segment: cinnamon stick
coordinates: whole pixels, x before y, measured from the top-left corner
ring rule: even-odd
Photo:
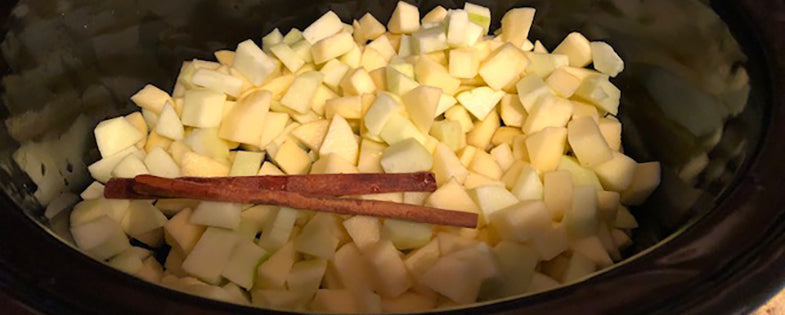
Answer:
[[[328,174],[306,175],[266,176],[227,177],[181,177],[177,179],[214,185],[238,187],[254,190],[287,191],[317,196],[331,196],[371,194],[393,192],[415,191],[432,192],[436,190],[436,182],[433,174],[428,172],[419,172],[415,173],[387,174]],[[133,199],[149,199],[154,196],[144,195],[130,189],[135,179],[123,178],[113,178],[105,185],[105,195],[110,198]]]
[[[213,182],[201,182],[188,180],[164,178],[148,175],[139,175],[134,180],[132,186],[133,191],[141,195],[171,198],[184,198],[239,203],[247,203],[275,205],[341,214],[375,216],[416,222],[474,228],[477,224],[478,217],[476,213],[439,209],[413,205],[383,201],[328,197],[322,196],[309,196],[297,192],[253,189],[236,185],[218,185]]]

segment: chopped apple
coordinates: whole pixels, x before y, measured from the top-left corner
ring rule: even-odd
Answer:
[[[604,42],[595,41],[590,43],[591,53],[594,68],[602,73],[614,77],[618,75],[624,68],[624,63],[622,60],[610,45]]]
[[[660,162],[647,162],[636,164],[635,172],[629,185],[625,190],[621,192],[621,202],[626,205],[632,205],[634,206],[642,204],[654,191],[660,183]]]
[[[316,90],[323,80],[323,76],[320,72],[314,71],[308,71],[296,77],[294,81],[281,100],[281,104],[299,113],[306,113],[313,105],[312,101]]]
[[[216,284],[221,281],[221,274],[230,257],[237,239],[237,235],[233,231],[225,229],[213,227],[209,227],[204,232],[190,253],[183,262],[182,267],[189,274],[209,283]]]
[[[305,62],[288,44],[281,42],[270,46],[269,51],[281,61],[284,66],[292,72],[295,72],[303,66]]]
[[[494,212],[489,218],[490,223],[494,226],[500,237],[505,240],[524,242],[536,237],[541,234],[546,233],[551,227],[551,215],[544,202],[540,200],[527,200],[507,207]]]
[[[597,190],[602,190],[603,188],[595,172],[590,169],[583,167],[573,156],[562,156],[559,163],[557,170],[563,171],[567,171],[571,173],[572,179],[574,185],[589,185],[594,186]]]
[[[378,21],[372,14],[366,13],[360,18],[354,26],[353,36],[354,36],[356,42],[363,44],[367,41],[376,39],[386,32],[385,26]]]
[[[156,147],[147,154],[144,159],[144,164],[151,174],[157,176],[171,178],[179,177],[181,174],[179,167],[172,157],[161,148],[160,147]]]
[[[473,266],[472,261],[462,260],[455,257],[447,256],[438,259],[420,279],[421,282],[435,291],[447,297],[451,300],[460,303],[474,303],[479,293],[480,287],[483,279],[476,272],[476,266]]]
[[[265,152],[237,151],[237,152],[230,170],[230,176],[253,176],[257,174],[263,161],[265,156]]]
[[[500,116],[502,121],[504,122],[505,126],[516,127],[521,127],[528,115],[526,109],[525,109],[517,96],[510,94],[505,94],[502,98],[499,105],[500,111]]]
[[[489,113],[493,110],[502,98],[504,97],[505,93],[501,91],[495,91],[487,87],[480,87],[462,92],[455,97],[472,115],[481,120],[485,119]]]
[[[221,274],[222,276],[245,289],[250,290],[255,279],[255,273],[258,266],[269,254],[251,241],[247,241],[239,244],[234,248]]]
[[[432,169],[432,156],[422,144],[412,137],[398,142],[385,149],[380,160],[382,167],[386,173],[406,173],[411,172],[426,171]]]
[[[184,128],[180,119],[171,104],[172,103],[166,103],[162,109],[154,129],[157,134],[173,140],[181,140],[184,136]]]
[[[569,59],[569,65],[575,67],[584,67],[592,62],[592,50],[589,41],[581,34],[577,32],[572,32],[566,36],[564,40],[553,50],[553,54],[567,55]]]
[[[319,155],[326,155],[332,153],[338,154],[338,155],[355,165],[357,163],[359,147],[351,128],[344,118],[339,115],[335,115],[332,119],[326,135],[319,150]]]
[[[561,224],[552,224],[548,230],[539,234],[532,238],[530,242],[538,253],[542,260],[550,261],[568,249],[569,243],[569,238],[564,224],[560,223]]]
[[[573,191],[573,185],[571,172],[565,171],[552,171],[544,174],[543,181],[543,199],[551,213],[552,217],[555,221],[561,221],[564,214],[572,205]]]
[[[181,117],[183,125],[202,128],[211,128],[218,127],[221,121],[222,115],[222,108],[226,100],[226,95],[221,93],[206,89],[187,90],[184,99],[183,112]]]
[[[283,132],[289,122],[289,115],[285,113],[269,112],[265,118],[264,124],[258,124],[262,126],[260,145],[258,146],[263,149],[267,148],[268,145]]]
[[[582,165],[592,167],[612,159],[613,157],[612,151],[607,144],[601,134],[598,125],[589,117],[582,117],[571,121],[568,125],[568,141],[575,155]]]
[[[513,8],[505,13],[501,21],[501,37],[503,41],[510,42],[516,46],[521,47],[527,39],[530,29],[534,19],[535,12],[535,8]]]
[[[377,243],[368,247],[364,252],[364,255],[368,261],[372,273],[377,282],[377,291],[381,296],[390,297],[397,296],[406,291],[412,286],[412,281],[404,264],[400,253],[389,240],[382,240]]]
[[[275,154],[273,159],[286,174],[307,174],[311,166],[312,162],[306,151],[301,148],[293,141],[287,139]]]
[[[551,89],[537,74],[530,73],[522,77],[516,84],[516,89],[518,93],[518,98],[521,104],[527,113],[531,114],[536,104],[540,103],[540,99],[553,93]]]
[[[449,74],[456,78],[469,79],[473,78],[478,74],[480,61],[478,58],[476,53],[473,48],[458,48],[449,50]]]
[[[256,279],[254,282],[254,287],[265,289],[279,289],[283,288],[286,280],[293,266],[297,259],[297,255],[292,242],[288,242],[275,252],[256,269]]]
[[[165,92],[153,85],[148,84],[130,98],[135,104],[141,108],[146,109],[156,114],[159,114],[167,102],[171,102],[171,98],[169,94]]]
[[[190,218],[189,222],[193,224],[226,228],[227,229],[233,230],[237,228],[241,220],[242,204],[207,201],[202,201],[194,210]]]
[[[495,50],[482,64],[478,72],[481,77],[489,86],[495,90],[500,90],[517,78],[520,73],[527,67],[529,61],[525,54],[517,47],[509,43],[506,43]]]
[[[387,27],[391,33],[400,34],[409,34],[420,28],[419,15],[419,11],[417,7],[403,1],[399,1],[388,22]]]
[[[522,126],[523,132],[527,134],[535,133],[548,127],[563,127],[567,125],[573,113],[573,106],[570,101],[560,97],[550,96],[546,96],[539,99],[539,102],[529,111],[529,115]]]
[[[587,237],[573,240],[571,241],[570,247],[573,251],[581,254],[592,261],[601,268],[607,267],[613,264],[613,261],[604,247],[597,235]]]
[[[482,211],[483,216],[487,222],[487,220],[492,217],[493,213],[510,206],[519,202],[517,198],[504,188],[503,183],[502,186],[483,186],[475,188],[470,192],[470,195]]]
[[[480,26],[482,26],[483,30],[483,34],[487,34],[489,30],[491,21],[491,13],[489,8],[485,7],[475,4],[467,2],[464,6],[464,10],[468,12],[470,21]]]
[[[167,243],[177,250],[185,254],[189,254],[198,241],[205,230],[205,226],[193,224],[190,221],[192,213],[192,209],[183,209],[165,223],[164,230],[166,235]]]
[[[436,25],[432,27],[422,28],[411,33],[410,42],[412,53],[417,54],[427,54],[444,50],[448,48],[447,37],[445,27],[441,25]]]
[[[413,123],[419,128],[421,132],[426,133],[430,130],[439,100],[442,93],[440,89],[426,85],[422,85],[404,94],[401,98],[410,117]]]
[[[333,258],[336,248],[339,242],[337,235],[335,218],[332,214],[324,213],[317,213],[303,228],[298,236],[294,238],[293,243],[296,250],[305,254],[329,260]]]
[[[115,166],[111,173],[112,177],[132,178],[138,175],[144,174],[148,174],[149,172],[142,159],[132,154],[127,156]]]
[[[258,241],[258,245],[267,251],[274,252],[280,249],[290,239],[297,215],[297,210],[285,207],[280,207],[276,213],[274,218],[266,221],[264,227],[262,228],[263,232]]]
[[[547,172],[557,168],[561,157],[564,153],[567,139],[567,129],[562,127],[548,127],[528,136],[525,140],[526,151],[532,166],[540,172]]]
[[[184,154],[180,163],[183,176],[206,177],[215,177],[228,176],[230,169],[228,166],[211,158],[189,151]]]
[[[514,195],[521,201],[528,200],[538,200],[543,198],[544,187],[536,170],[529,165],[524,165],[521,169],[510,191]]]
[[[563,68],[559,68],[552,72],[545,81],[551,89],[556,95],[567,98],[571,97],[575,92],[581,83],[581,79],[576,77]]]
[[[425,135],[419,131],[419,130],[409,119],[405,118],[399,113],[395,113],[389,117],[380,133],[380,136],[387,144],[392,145],[407,139],[414,139],[423,144],[425,143],[426,139]]]
[[[351,34],[346,32],[340,32],[320,40],[312,45],[311,49],[311,53],[313,57],[313,62],[316,64],[321,64],[345,54],[349,53],[353,49],[357,47]]]
[[[437,185],[441,186],[454,178],[458,183],[462,183],[465,179],[469,172],[461,163],[460,161],[453,151],[443,143],[439,143],[433,155],[433,164],[432,171],[434,172],[437,183]]]
[[[139,141],[145,137],[136,127],[127,120],[122,117],[117,117],[112,119],[104,120],[97,125],[94,131],[97,145],[102,157],[106,158],[122,151],[129,147],[133,146]]]
[[[467,133],[467,144],[474,146],[479,149],[484,149],[490,145],[494,134],[500,126],[500,118],[497,111],[493,110],[483,120],[476,122],[473,128]]]
[[[266,128],[266,119],[270,107],[271,99],[271,95],[268,91],[262,90],[243,96],[227,114],[223,120],[218,131],[219,136],[224,139],[247,144],[258,145]],[[260,124],[259,121],[265,121],[265,124]]]
[[[596,234],[598,224],[597,209],[597,196],[596,189],[591,186],[575,186],[573,189],[572,206],[565,211],[564,216],[565,227],[570,235],[577,238],[581,238],[590,236]]]
[[[345,96],[352,95],[361,95],[367,93],[374,93],[377,89],[376,85],[366,69],[361,67],[349,71],[344,77],[340,84],[342,90]]]
[[[197,69],[194,73],[192,79],[193,83],[199,86],[217,91],[222,92],[233,97],[238,97],[242,91],[243,81],[230,75],[213,70],[205,69]]]
[[[580,253],[574,252],[573,253],[569,260],[566,268],[562,277],[563,279],[563,283],[571,283],[592,273],[596,270],[596,265],[591,260]]]
[[[343,30],[343,24],[337,14],[332,11],[328,11],[313,23],[303,30],[302,35],[305,40],[311,44],[315,44],[321,40],[337,33]]]
[[[458,88],[460,84],[460,80],[451,76],[447,68],[443,65],[438,63],[430,58],[422,57],[416,61],[414,71],[416,80],[422,84],[440,88],[444,94],[453,94]],[[388,88],[390,84],[390,81],[388,77]]]
[[[432,234],[432,228],[429,224],[404,221],[392,219],[386,219],[383,226],[382,233],[385,239],[392,241],[393,245],[400,250],[416,249],[425,245],[431,240]]]
[[[257,86],[261,86],[268,77],[271,74],[276,71],[277,67],[276,61],[267,55],[250,39],[238,44],[233,62],[232,67],[238,70],[248,81]]]
[[[575,97],[593,104],[600,109],[613,115],[618,114],[618,110],[620,97],[620,90],[611,83],[609,81],[607,75],[602,75],[598,74],[588,76],[583,80],[581,84],[575,92]]]
[[[593,169],[602,184],[603,188],[607,190],[619,192],[624,191],[629,186],[632,181],[636,171],[637,164],[634,160],[623,154],[614,151],[611,159],[594,166]]]

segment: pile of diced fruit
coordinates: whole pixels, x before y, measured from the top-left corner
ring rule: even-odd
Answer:
[[[123,271],[177,290],[226,301],[263,307],[305,311],[361,313],[422,311],[541,291],[580,279],[621,259],[619,249],[630,245],[630,231],[638,225],[626,206],[641,204],[659,184],[659,163],[638,163],[621,152],[621,124],[616,118],[621,92],[608,80],[623,70],[623,61],[606,42],[591,42],[579,33],[571,33],[550,53],[540,42],[527,40],[535,9],[519,8],[506,12],[494,37],[489,35],[490,9],[467,3],[463,9],[447,10],[438,6],[421,18],[417,7],[399,1],[386,27],[369,13],[347,25],[329,11],[302,31],[293,28],[284,35],[277,29],[262,38],[261,47],[251,39],[215,54],[217,61],[186,60],[171,94],[149,84],[130,98],[141,111],[100,122],[94,132],[102,158],[88,167],[95,181],[82,194],[69,219],[76,245],[89,255]],[[345,216],[273,206],[176,199],[129,200],[103,199],[103,184],[111,178],[151,174],[164,177],[195,176],[239,176],[340,173],[390,173],[433,171],[439,188],[434,192],[406,192],[358,196],[364,198],[479,213],[480,222],[476,230],[361,216]],[[167,252],[163,265],[152,254],[151,249]]]

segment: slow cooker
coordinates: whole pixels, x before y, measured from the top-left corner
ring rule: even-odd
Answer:
[[[580,31],[592,39],[611,42],[628,65],[624,73],[613,82],[621,88],[625,152],[638,160],[658,160],[663,162],[662,185],[645,205],[633,209],[642,226],[634,232],[635,245],[624,253],[625,260],[579,283],[536,294],[477,304],[469,308],[437,311],[443,313],[625,313],[708,314],[749,312],[778,291],[785,282],[785,192],[784,188],[785,124],[785,3],[776,0],[656,1],[603,0],[523,1],[474,0],[493,11],[492,29],[498,27],[500,16],[510,8],[528,6],[538,9],[531,35],[551,48],[570,31]],[[327,10],[333,10],[346,21],[370,12],[385,22],[395,6],[395,1],[166,0],[5,1],[0,7],[3,28],[0,65],[3,72],[0,141],[0,288],[3,313],[110,314],[182,313],[219,314],[282,313],[219,302],[177,292],[119,272],[84,255],[67,242],[67,226],[47,221],[36,198],[53,191],[80,191],[88,184],[85,166],[99,158],[91,130],[99,120],[132,110],[129,95],[148,82],[169,90],[183,59],[210,58],[214,50],[229,48],[248,38],[257,39],[275,28],[304,27]],[[32,142],[42,154],[34,170],[14,160],[14,152]],[[423,13],[438,5],[450,8],[463,6],[463,1],[413,1]],[[39,184],[57,171],[59,183]]]

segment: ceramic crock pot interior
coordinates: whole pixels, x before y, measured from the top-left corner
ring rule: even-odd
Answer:
[[[0,184],[4,193],[1,284],[14,291],[13,296],[40,309],[60,313],[111,310],[142,313],[159,311],[250,312],[254,309],[191,297],[143,282],[84,257],[68,244],[67,221],[46,221],[39,200],[49,200],[62,191],[80,192],[91,181],[85,167],[100,158],[91,132],[97,121],[135,110],[128,97],[149,82],[170,91],[183,59],[211,59],[213,50],[231,48],[246,38],[258,39],[273,29],[303,28],[327,10],[333,10],[346,21],[370,12],[384,22],[391,14],[395,1],[283,1],[277,0],[187,1],[179,0],[157,1],[25,1],[3,4],[4,25],[2,44],[2,127],[0,131]],[[752,163],[769,152],[762,152],[775,112],[771,81],[776,65],[770,63],[764,34],[750,22],[749,11],[759,7],[745,2],[661,0],[655,1],[604,0],[590,1],[477,1],[493,10],[493,29],[504,12],[513,7],[532,6],[538,11],[530,36],[553,48],[569,31],[580,31],[590,39],[609,41],[625,61],[627,69],[613,81],[622,90],[621,113],[625,152],[639,161],[662,161],[662,184],[645,205],[632,209],[642,226],[634,232],[634,245],[625,252],[626,261],[582,283],[542,294],[479,305],[475,312],[512,312],[518,310],[646,311],[690,309],[690,300],[675,296],[709,280],[717,281],[743,270],[733,269],[723,255],[704,237],[721,229],[739,229],[743,227],[717,223],[730,220],[726,204],[754,206],[731,198],[745,187]],[[450,8],[463,7],[462,1],[416,1],[423,13],[438,5]],[[774,210],[754,222],[776,222]],[[766,293],[748,301],[732,307],[754,306]],[[93,289],[93,299],[83,299]]]

